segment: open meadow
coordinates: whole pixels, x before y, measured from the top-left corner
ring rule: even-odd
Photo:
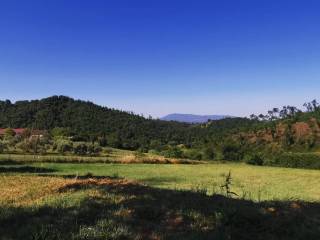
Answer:
[[[253,166],[244,164],[230,163],[198,164],[194,165],[186,164],[112,164],[90,163],[33,163],[27,165],[32,168],[24,170],[24,165],[6,165],[1,168],[4,169],[9,168],[8,172],[24,174],[34,174],[33,171],[39,171],[38,174],[45,175],[72,176],[83,176],[88,175],[104,177],[114,177],[134,180],[152,187],[163,188],[177,190],[197,190],[206,191],[209,195],[214,193],[221,194],[225,192],[221,187],[230,171],[231,177],[230,189],[240,197],[255,201],[264,200],[291,200],[320,201],[320,171],[314,170],[283,168]]]
[[[134,163],[130,164],[110,163],[81,163],[31,162],[15,161],[0,160],[0,239],[136,239],[317,239],[320,233],[320,171],[310,170],[252,166],[243,164],[229,163],[175,164],[152,164]]]

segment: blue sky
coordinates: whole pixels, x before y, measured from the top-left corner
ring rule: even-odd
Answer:
[[[0,98],[15,100],[41,98],[56,94],[61,94],[86,100],[90,100],[102,105],[128,110],[156,117],[175,112],[201,114],[226,114],[244,116],[254,113],[265,112],[269,109],[287,104],[300,106],[306,101],[319,98],[320,80],[320,1],[314,0],[287,1],[283,0],[207,0],[97,0],[93,1],[71,0],[26,1],[0,0]]]

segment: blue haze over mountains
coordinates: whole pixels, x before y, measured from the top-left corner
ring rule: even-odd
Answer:
[[[233,116],[223,115],[201,115],[189,114],[185,114],[173,113],[175,114],[170,114],[165,116],[161,118],[161,120],[170,121],[175,121],[189,123],[204,123],[208,121],[209,120],[219,120],[232,117]]]

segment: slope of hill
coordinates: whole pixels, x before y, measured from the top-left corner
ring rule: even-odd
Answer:
[[[173,113],[175,114],[170,114],[161,118],[161,120],[169,121],[173,121],[189,123],[204,123],[208,121],[209,120],[222,120],[220,119],[230,118],[230,116],[222,115],[201,115],[187,114],[183,114]]]
[[[315,101],[306,105],[308,110],[304,112],[294,107],[286,106],[281,110],[275,109],[266,115],[252,116],[252,119],[244,118],[228,118],[211,121],[201,124],[191,124],[174,121],[167,121],[148,119],[135,114],[100,106],[93,103],[74,99],[63,96],[54,96],[45,99],[28,101],[20,101],[13,103],[9,101],[0,101],[0,128],[27,128],[51,130],[55,128],[63,128],[67,138],[76,141],[98,142],[110,147],[134,150],[140,149],[144,152],[151,150],[169,157],[177,158],[230,160],[237,161],[245,160],[249,155],[254,156],[258,153],[262,153],[268,156],[277,156],[284,152],[306,153],[319,152],[320,146],[320,107]],[[10,142],[4,144],[14,144],[17,139]],[[317,160],[318,156],[310,156]]]
[[[194,141],[190,133],[194,127],[182,123],[148,119],[135,114],[100,106],[90,102],[78,100],[63,96],[53,96],[42,100],[23,101],[19,101],[12,103],[8,100],[4,101],[0,101],[0,128],[30,128],[51,130],[58,127],[67,129],[70,135],[87,140],[96,139],[99,137],[106,137],[110,146],[128,149],[136,149],[146,147],[150,145],[160,146],[172,142],[179,144],[187,141]]]

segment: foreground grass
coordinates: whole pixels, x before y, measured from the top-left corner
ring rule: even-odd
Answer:
[[[253,166],[242,164],[219,163],[213,164],[143,164],[85,163],[68,159],[66,163],[20,160],[0,160],[0,240],[14,240],[18,239],[29,240],[97,240],[148,239],[152,240],[179,239],[259,239],[263,240],[276,239],[293,240],[320,239],[320,170],[310,170]],[[229,171],[232,177],[229,191],[237,194],[227,194],[226,189],[221,188]]]
[[[210,196],[200,191],[182,191],[154,188],[138,184],[134,181],[119,179],[88,177],[69,177],[65,176],[57,177],[13,174],[13,173],[0,175],[0,239],[44,239],[48,240],[83,239],[289,239],[319,239],[320,233],[319,223],[320,219],[320,203],[308,203],[297,201],[290,201],[282,202],[276,201],[262,202],[258,203],[241,199],[233,199],[218,195]]]
[[[23,165],[7,166],[3,165],[0,171],[8,174],[12,173],[29,174],[34,172],[43,174],[56,175],[65,175],[80,176],[90,173],[96,176],[108,176],[119,177],[139,181],[151,187],[176,190],[200,190],[209,194],[216,193],[220,194],[225,192],[220,186],[224,183],[226,174],[231,170],[232,181],[231,190],[239,195],[239,197],[256,201],[269,200],[287,200],[320,201],[320,171],[316,170],[293,169],[269,167],[260,167],[241,164],[210,164],[188,165],[165,165],[135,164],[79,164],[38,163],[32,164],[27,167]]]

